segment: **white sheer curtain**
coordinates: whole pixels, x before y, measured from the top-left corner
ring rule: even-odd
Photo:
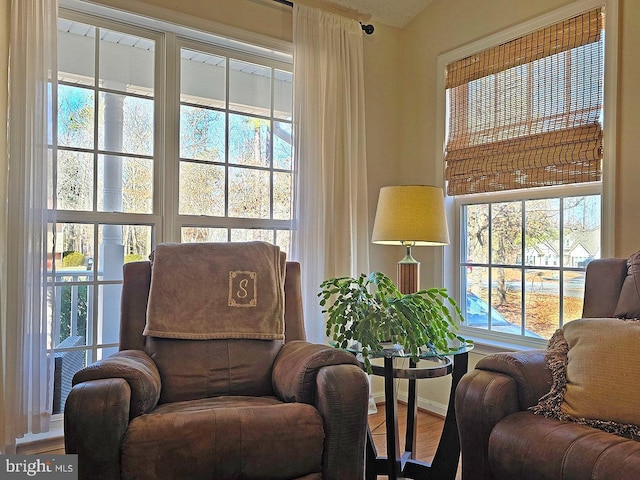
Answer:
[[[369,243],[364,100],[363,35],[359,22],[327,12],[295,3],[293,36],[294,44],[294,146],[299,175],[296,193],[296,216],[298,223],[294,236],[292,257],[301,262],[303,297],[307,335],[310,341],[325,343],[325,328],[317,298],[320,282],[329,277],[349,275],[355,276],[369,271]]]
[[[56,64],[57,0],[11,0],[11,14],[9,63],[8,160],[8,203],[5,276],[6,298],[1,300],[2,310],[2,339],[0,388],[2,392],[0,419],[3,434],[2,453],[15,453],[16,439],[27,433],[38,433],[48,431],[51,414],[53,390],[53,357],[47,353],[47,310],[46,273],[47,225],[52,219],[47,217],[47,202],[50,191],[49,156],[48,145],[52,106],[51,98],[55,88]]]

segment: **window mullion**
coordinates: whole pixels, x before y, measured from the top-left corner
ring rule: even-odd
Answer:
[[[565,62],[565,80],[564,91],[565,97],[564,101],[565,103],[564,116],[563,114],[565,125],[566,125],[567,120],[570,110],[572,103],[572,89],[571,66],[571,51],[566,51],[568,52],[564,52]]]
[[[564,323],[564,281],[565,263],[564,259],[565,239],[565,227],[564,229],[565,222],[564,215],[566,198],[559,198],[559,219],[560,235],[559,233],[560,241],[560,251],[559,255],[560,259],[559,264],[560,269],[559,272],[559,325],[560,329]]]
[[[225,67],[225,133],[224,146],[225,172],[224,195],[225,199],[224,207],[225,217],[229,217],[230,191],[229,185],[230,167],[229,163],[230,161],[229,155],[230,135],[230,117],[229,113],[230,105],[230,59],[227,55],[225,58],[226,69]],[[231,229],[227,229],[228,241],[231,241]]]
[[[522,199],[521,204],[521,277],[521,320],[520,324],[521,328],[521,334],[525,336],[526,314],[526,300],[527,296],[526,287],[526,243],[527,237],[526,232],[527,228],[526,201]]]
[[[99,130],[99,98],[100,94],[99,87],[100,70],[99,72],[100,58],[100,42],[101,30],[100,26],[95,28],[94,49],[94,83],[93,85],[94,99],[93,138],[93,150],[92,154],[93,164],[93,184],[94,186],[92,194],[93,198],[93,211],[96,212],[98,203],[98,187],[98,164]]]
[[[491,317],[492,319],[491,310],[493,303],[492,287],[493,283],[493,261],[494,263],[493,254],[493,204],[488,202],[488,264],[487,269],[488,271],[487,302],[489,306],[488,319],[488,330],[491,331]]]
[[[274,107],[275,99],[275,69],[270,67],[271,79],[271,83],[270,88],[271,92],[270,113],[269,143],[268,156],[270,172],[269,174],[270,182],[269,188],[270,196],[269,218],[273,221],[274,217],[275,195],[274,189],[275,187],[274,162],[274,139],[275,121],[274,116],[275,105]],[[275,243],[275,229],[272,236],[274,245]]]
[[[179,180],[180,164],[179,160],[180,110],[180,46],[177,41],[176,35],[172,33],[165,33],[161,48],[156,49],[161,53],[158,57],[156,73],[158,93],[156,104],[158,122],[156,127],[157,145],[155,156],[158,166],[156,170],[156,183],[159,187],[157,194],[157,213],[162,219],[162,227],[157,234],[156,243],[168,241],[180,241],[180,227],[177,223],[179,195]]]

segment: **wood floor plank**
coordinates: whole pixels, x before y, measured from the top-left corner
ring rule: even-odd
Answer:
[[[418,460],[431,463],[435,454],[442,430],[444,422],[443,418],[425,411],[419,409],[416,423],[417,427],[415,457]],[[377,413],[369,415],[369,424],[378,454],[385,455],[386,449],[386,426],[384,408],[384,404],[377,404]],[[400,434],[400,448],[404,450],[404,437],[406,429],[406,404],[399,402],[398,407],[398,423]],[[461,469],[459,464],[456,480],[461,480]],[[377,479],[385,479],[386,476],[379,475]]]

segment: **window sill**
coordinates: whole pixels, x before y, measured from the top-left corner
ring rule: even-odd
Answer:
[[[28,434],[17,440],[17,454],[26,455],[36,454],[58,450],[64,451],[64,438],[63,415],[60,414],[52,416],[49,432],[35,434]]]
[[[507,336],[503,337],[496,335],[483,335],[476,332],[461,328],[458,333],[462,336],[474,342],[474,346],[473,353],[484,356],[502,352],[507,352],[529,350],[546,349],[547,344],[547,340],[543,339],[533,339],[523,338],[514,339]]]

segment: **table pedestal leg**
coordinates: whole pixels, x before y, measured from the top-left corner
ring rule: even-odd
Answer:
[[[385,379],[385,402],[387,453],[388,475],[390,480],[396,480],[402,470],[401,461],[399,457],[399,450],[400,452],[399,442],[397,412],[397,395],[393,373],[393,358],[389,357],[384,357]]]
[[[415,379],[409,379],[408,384],[407,420],[407,425],[405,439],[405,452],[409,454],[409,458],[415,459],[415,450],[417,434],[416,422],[417,418],[416,381]],[[409,368],[416,368],[416,363],[410,359],[409,364]]]
[[[377,469],[376,460],[378,455],[370,428],[368,426],[367,431],[366,456],[365,457],[365,480],[377,480]]]
[[[434,459],[431,465],[431,469],[433,474],[433,478],[454,479],[457,471],[460,453],[460,442],[457,429],[457,425],[455,411],[455,392],[458,384],[463,375],[467,372],[468,366],[468,353],[462,353],[454,357],[450,396],[442,433]]]

